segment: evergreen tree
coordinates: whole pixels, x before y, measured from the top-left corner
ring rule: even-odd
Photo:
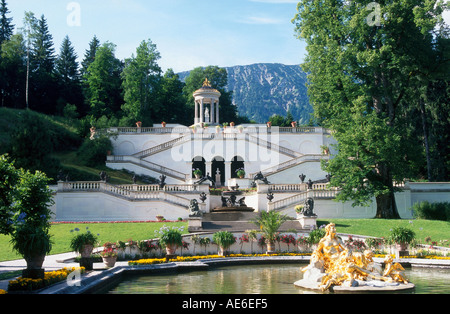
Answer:
[[[142,42],[136,51],[136,55],[133,54],[131,58],[125,60],[125,66],[122,75],[123,80],[124,98],[125,102],[122,108],[128,118],[135,121],[140,121],[147,125],[151,125],[158,116],[160,104],[158,101],[159,86],[161,79],[161,69],[157,63],[160,58],[160,55],[155,44],[154,45],[150,39]]]
[[[25,85],[24,83],[26,79],[26,49],[22,34],[19,33],[11,36],[11,38],[2,44],[0,52],[0,86],[1,106],[9,107],[19,109],[25,108],[26,105],[25,100]]]
[[[78,69],[77,55],[68,36],[66,36],[62,43],[60,53],[56,61],[56,73],[59,84],[60,95],[58,101],[58,113],[62,113],[64,108],[68,105],[75,105],[78,109],[83,103],[83,97],[81,87],[80,77]]]
[[[95,60],[95,56],[97,51],[100,46],[100,42],[96,36],[95,35],[89,44],[89,49],[86,50],[83,61],[81,63],[80,75],[83,80],[86,75],[89,67],[91,63]]]
[[[57,84],[54,73],[55,67],[55,53],[53,45],[53,37],[49,32],[47,22],[43,14],[40,19],[33,24],[34,29],[32,31],[33,35],[33,39],[30,56],[30,73],[29,108],[38,111],[49,114],[54,114],[56,111],[57,89]]]
[[[5,0],[1,0],[0,3],[0,46],[5,41],[10,39],[13,34],[14,26],[12,23],[12,18],[7,18],[7,14],[11,12],[8,10],[7,5]]]

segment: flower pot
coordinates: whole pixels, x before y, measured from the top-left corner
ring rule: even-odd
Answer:
[[[83,245],[83,246],[80,252],[82,258],[89,258],[91,256],[94,246],[92,245]]]
[[[268,241],[267,244],[267,250],[266,254],[271,254],[275,253],[275,245],[274,241]]]
[[[221,256],[226,256],[228,252],[228,248],[220,247],[219,248],[218,255]]]
[[[25,259],[27,264],[27,269],[29,270],[38,269],[42,269],[42,266],[44,262],[45,258],[46,255],[44,254],[42,255],[38,255],[30,257],[26,257]]]
[[[171,256],[175,255],[176,249],[177,249],[177,245],[175,244],[168,244],[166,247],[166,254]]]
[[[103,261],[107,268],[108,267],[114,267],[117,260],[117,256],[110,256],[106,257],[102,257]]]

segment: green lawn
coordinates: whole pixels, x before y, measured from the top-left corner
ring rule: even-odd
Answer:
[[[98,238],[101,245],[106,242],[126,241],[130,239],[136,241],[154,238],[154,232],[164,225],[177,227],[184,226],[185,233],[187,233],[187,222],[164,222],[158,223],[107,223],[85,224],[58,224],[52,225],[51,229],[52,239],[54,243],[53,246],[52,255],[71,251],[69,246],[73,235],[70,231],[76,228],[80,229],[80,233],[86,231],[86,226],[93,234],[99,234]],[[11,250],[9,237],[0,234],[0,261],[5,261],[17,259],[21,259],[21,257]]]
[[[187,234],[187,223],[183,222],[169,223],[121,223],[99,224],[58,224],[52,226],[51,231],[54,243],[51,254],[56,254],[70,251],[69,246],[72,235],[71,230],[78,227],[81,231],[85,231],[86,227],[95,234],[99,234],[99,242],[103,243],[108,241],[115,242],[119,240],[124,241],[131,239],[135,241],[148,239],[154,237],[154,232],[165,224],[169,226],[184,226]],[[391,229],[397,226],[408,227],[414,231],[418,240],[424,244],[425,237],[431,237],[432,241],[450,240],[450,222],[423,220],[393,220],[371,219],[335,219],[327,221],[319,218],[318,225],[326,224],[330,222],[335,222],[338,233],[343,233],[381,237],[385,237],[389,234]],[[0,261],[4,261],[22,258],[10,250],[9,237],[0,235]]]

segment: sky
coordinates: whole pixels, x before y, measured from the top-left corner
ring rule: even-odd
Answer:
[[[25,11],[31,11],[39,18],[44,14],[58,55],[63,38],[68,35],[81,61],[95,34],[102,43],[109,41],[116,45],[116,58],[123,59],[131,57],[141,42],[150,39],[156,46],[162,57],[158,63],[164,72],[171,67],[176,73],[190,70],[201,66],[216,65],[221,67],[259,63],[281,63],[291,65],[303,63],[306,51],[304,42],[296,38],[292,20],[297,12],[296,7],[299,0],[77,0],[7,0],[7,4],[16,29],[22,26]],[[444,18],[450,25],[450,12],[446,11]]]
[[[57,54],[64,37],[68,35],[81,61],[92,38],[96,35],[102,43],[108,41],[116,45],[116,56],[120,59],[129,58],[143,40],[151,39],[161,54],[161,58],[158,63],[164,71],[171,67],[175,72],[187,71],[200,66],[216,65],[220,67],[258,63],[280,63],[292,65],[302,63],[305,53],[305,44],[295,37],[294,25],[291,21],[297,12],[296,7],[298,1],[293,0],[117,0],[7,0],[7,5],[16,28],[22,26],[25,11],[32,11],[38,19],[43,14],[47,20]]]

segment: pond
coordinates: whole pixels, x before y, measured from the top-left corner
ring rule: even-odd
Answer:
[[[206,271],[196,271],[174,274],[160,274],[140,276],[126,276],[122,282],[106,291],[99,293],[120,294],[292,294],[311,293],[311,291],[301,289],[293,285],[295,281],[302,279],[300,268],[306,265],[292,265],[276,265],[257,265],[216,267]],[[450,294],[450,269],[429,269],[413,268],[406,270],[406,277],[417,286],[413,293],[418,294]]]

